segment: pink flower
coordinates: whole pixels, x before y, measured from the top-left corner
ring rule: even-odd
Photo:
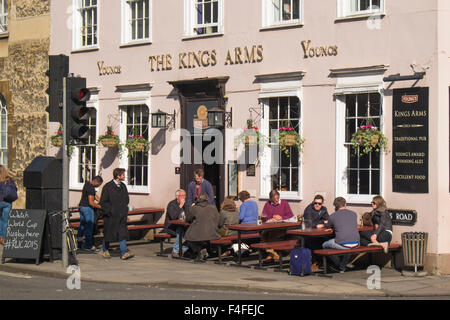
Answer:
[[[128,138],[133,138],[133,135],[128,135]]]

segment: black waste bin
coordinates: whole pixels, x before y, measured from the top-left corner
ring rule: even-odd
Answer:
[[[62,241],[62,221],[60,215],[52,216],[51,213],[62,209],[62,161],[52,157],[39,156],[34,159],[24,171],[24,186],[26,189],[26,209],[47,209],[47,218],[48,224],[45,225],[44,238],[50,232],[51,239],[52,243],[53,255],[56,258],[61,255]],[[44,240],[44,253],[50,253],[47,243]]]

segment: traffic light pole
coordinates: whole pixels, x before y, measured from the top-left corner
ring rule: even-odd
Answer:
[[[65,125],[68,120],[66,114],[67,102],[67,77],[64,77],[63,80],[63,129],[63,164],[62,203],[62,210],[68,210],[69,190],[68,186],[69,180],[69,164],[68,159],[67,130],[65,129]],[[68,266],[68,249],[67,245],[66,234],[62,231],[62,266],[65,270]],[[64,218],[62,221],[62,229],[64,232],[65,225]],[[67,215],[67,212],[63,213]]]

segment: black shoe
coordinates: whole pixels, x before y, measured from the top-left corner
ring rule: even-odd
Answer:
[[[328,264],[330,265],[327,265],[327,273],[344,273],[345,270],[340,270],[342,269],[338,268],[332,264]]]

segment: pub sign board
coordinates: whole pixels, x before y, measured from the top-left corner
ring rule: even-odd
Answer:
[[[392,222],[393,225],[399,225],[412,226],[416,223],[417,219],[417,213],[415,210],[405,209],[387,209],[386,212],[390,215]]]
[[[429,144],[429,125],[428,127],[429,110],[428,106],[429,100],[429,88],[417,88],[393,89],[393,121],[392,172],[393,192],[408,193],[429,193],[428,180]]]

